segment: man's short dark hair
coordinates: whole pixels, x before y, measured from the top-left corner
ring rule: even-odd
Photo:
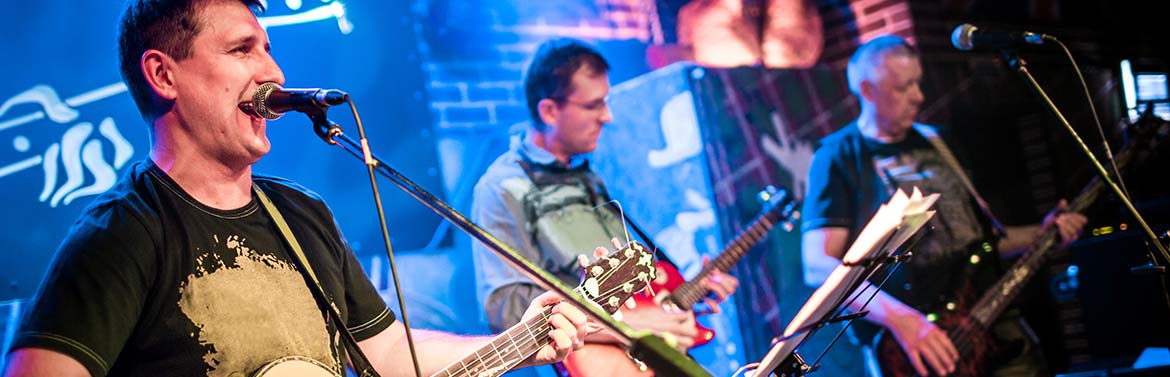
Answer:
[[[533,126],[538,130],[544,131],[545,125],[539,116],[538,103],[547,98],[560,102],[572,93],[572,76],[583,66],[588,67],[598,74],[606,74],[609,69],[608,63],[598,51],[583,41],[569,38],[560,38],[547,41],[540,45],[525,75],[524,84],[528,108]]]
[[[150,120],[164,112],[166,109],[156,109],[153,103],[151,90],[146,81],[140,65],[140,59],[147,50],[154,49],[161,51],[176,60],[182,60],[191,57],[192,41],[201,30],[202,24],[199,12],[210,1],[190,0],[129,0],[123,12],[118,29],[118,48],[121,74],[140,112],[145,119]],[[263,4],[258,0],[236,0],[258,13],[263,11]]]

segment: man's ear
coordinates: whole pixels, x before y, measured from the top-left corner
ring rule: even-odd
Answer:
[[[859,84],[859,94],[862,98],[864,100],[872,103],[875,97],[877,88],[875,83],[867,79],[863,79]]]
[[[558,122],[559,114],[559,105],[552,99],[546,98],[539,101],[537,105],[538,113],[543,123],[547,125],[551,125],[555,126]]]
[[[167,54],[155,49],[149,49],[143,53],[140,62],[140,66],[146,82],[157,96],[167,101],[173,101],[177,96],[175,85],[176,81],[174,75],[175,61]]]

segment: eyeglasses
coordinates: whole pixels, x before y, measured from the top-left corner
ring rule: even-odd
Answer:
[[[604,98],[599,100],[587,102],[581,102],[571,101],[566,98],[550,98],[559,103],[565,103],[578,106],[585,110],[590,111],[599,111],[608,107],[608,102],[609,98],[608,96]]]

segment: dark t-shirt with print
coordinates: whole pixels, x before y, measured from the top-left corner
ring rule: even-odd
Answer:
[[[218,210],[198,203],[149,160],[135,165],[118,184],[87,207],[62,244],[14,341],[13,348],[34,347],[59,351],[81,362],[93,375],[160,376],[221,376],[249,374],[273,359],[292,355],[312,358],[341,371],[343,357],[339,334],[311,295],[306,282],[277,228],[257,200],[235,210]],[[381,332],[395,320],[343,240],[328,208],[315,194],[286,180],[259,176],[253,181],[269,196],[290,225],[329,298],[359,341]]]
[[[899,188],[909,194],[916,187],[925,194],[942,194],[934,207],[936,214],[923,231],[927,232],[913,249],[915,253],[910,262],[898,269],[884,287],[886,291],[913,306],[927,305],[967,283],[974,283],[973,289],[980,291],[993,282],[999,272],[998,255],[992,250],[982,251],[985,242],[990,242],[987,221],[978,212],[974,201],[957,176],[923,135],[913,129],[903,141],[888,144],[864,137],[854,122],[821,140],[810,167],[808,185],[802,212],[802,230],[808,230],[826,227],[843,227],[850,230],[850,244],[881,205]],[[977,250],[986,255],[977,259],[971,259],[971,252]],[[879,283],[882,275],[870,279]]]

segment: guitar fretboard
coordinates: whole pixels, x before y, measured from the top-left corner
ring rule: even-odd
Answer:
[[[756,217],[744,231],[740,232],[732,242],[713,260],[702,268],[700,273],[690,280],[677,287],[667,298],[679,308],[685,310],[689,310],[706,295],[707,289],[700,282],[716,271],[727,272],[757,243],[766,236],[769,231],[775,226],[778,217],[788,217],[774,215],[769,210]],[[785,206],[791,206],[791,203],[784,203]],[[790,209],[786,207],[784,211]]]
[[[460,376],[497,376],[509,370],[534,353],[549,342],[548,333],[553,327],[547,322],[552,313],[552,306],[544,308],[540,314],[520,322],[494,338],[489,343],[439,372],[432,375],[445,377]],[[575,292],[581,294],[579,287]]]
[[[548,321],[553,312],[553,306],[545,306],[539,314],[521,321],[494,338],[487,344],[432,375],[444,377],[459,376],[490,377],[499,376],[517,365],[551,342],[549,335],[553,327]],[[591,301],[610,314],[616,312],[622,303],[653,278],[653,255],[639,243],[632,243],[624,248],[599,259],[592,264],[584,268],[586,276],[582,284],[573,290],[576,295]]]
[[[500,376],[504,372],[510,370],[550,342],[549,333],[553,326],[549,324],[549,318],[552,314],[552,307],[545,307],[540,314],[531,317],[518,323],[494,338],[487,344],[444,369],[431,376],[439,376],[448,377],[457,376]],[[578,294],[584,294],[578,287],[572,291]]]
[[[973,308],[970,316],[976,325],[986,330],[1021,292],[1023,287],[1043,266],[1049,256],[1051,251],[1061,240],[1057,228],[1052,226],[1031,245],[1029,251],[1016,262],[981,298]],[[1105,184],[1099,177],[1094,177],[1069,204],[1067,212],[1083,212],[1103,193]],[[1139,142],[1132,143],[1116,154],[1115,160],[1120,170],[1128,165],[1134,154],[1134,144],[1138,144],[1143,138],[1139,137],[1134,139]]]

